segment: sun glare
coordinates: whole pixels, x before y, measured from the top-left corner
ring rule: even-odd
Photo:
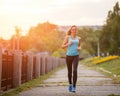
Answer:
[[[29,30],[31,28],[29,27],[35,26],[39,23],[43,23],[44,22],[49,21],[58,25],[70,25],[74,24],[79,25],[102,25],[104,21],[106,14],[110,8],[111,10],[110,6],[111,8],[115,2],[115,0],[110,0],[108,4],[106,5],[107,0],[0,0],[0,37],[2,37],[6,39],[8,39],[14,34],[15,34],[14,26],[22,27],[20,28],[23,30]],[[27,31],[23,32],[25,36],[26,32]],[[100,6],[95,6],[98,5]],[[94,16],[93,14],[94,11]],[[72,12],[72,16],[71,14]],[[87,6],[89,7],[86,7]],[[96,7],[93,7],[94,6]],[[104,9],[101,9],[102,8]]]
[[[1,18],[0,22],[1,20],[0,25],[1,29],[0,36],[1,37],[5,39],[10,39],[13,34],[15,34],[15,31],[14,26],[18,26],[22,28],[21,29],[25,30],[29,30],[27,29],[30,28],[33,24],[34,26],[36,22],[36,24],[40,21],[38,21],[40,17],[38,18],[39,15],[42,16],[42,14],[47,13],[48,9],[49,8],[43,9],[41,9],[43,8],[37,5],[35,8],[35,2],[33,0],[27,1],[29,0],[0,0],[0,20]],[[21,32],[23,36],[24,34],[24,37],[27,33],[27,31],[23,31],[25,32]],[[38,9],[37,6],[40,7]],[[44,6],[41,4],[40,4],[40,5]],[[7,29],[6,27],[7,25]]]

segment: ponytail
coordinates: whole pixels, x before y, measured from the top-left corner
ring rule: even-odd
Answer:
[[[70,29],[67,33],[67,35],[71,35],[71,31]]]
[[[72,27],[76,27],[78,26],[75,25],[71,26],[71,27],[67,33],[67,35],[71,35],[71,31]]]

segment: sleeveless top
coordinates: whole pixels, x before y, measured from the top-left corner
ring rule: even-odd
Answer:
[[[74,56],[79,55],[78,47],[79,41],[78,37],[77,36],[74,40],[71,36],[68,38],[68,44],[71,40],[72,41],[72,45],[68,45],[67,55],[70,56]]]

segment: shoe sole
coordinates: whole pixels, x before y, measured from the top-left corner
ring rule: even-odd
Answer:
[[[71,92],[76,93],[76,91],[73,91]]]

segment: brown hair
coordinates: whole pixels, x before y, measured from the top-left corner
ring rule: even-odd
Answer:
[[[75,25],[71,26],[71,27],[67,33],[67,35],[71,35],[71,30],[73,27],[77,27],[78,26]]]

